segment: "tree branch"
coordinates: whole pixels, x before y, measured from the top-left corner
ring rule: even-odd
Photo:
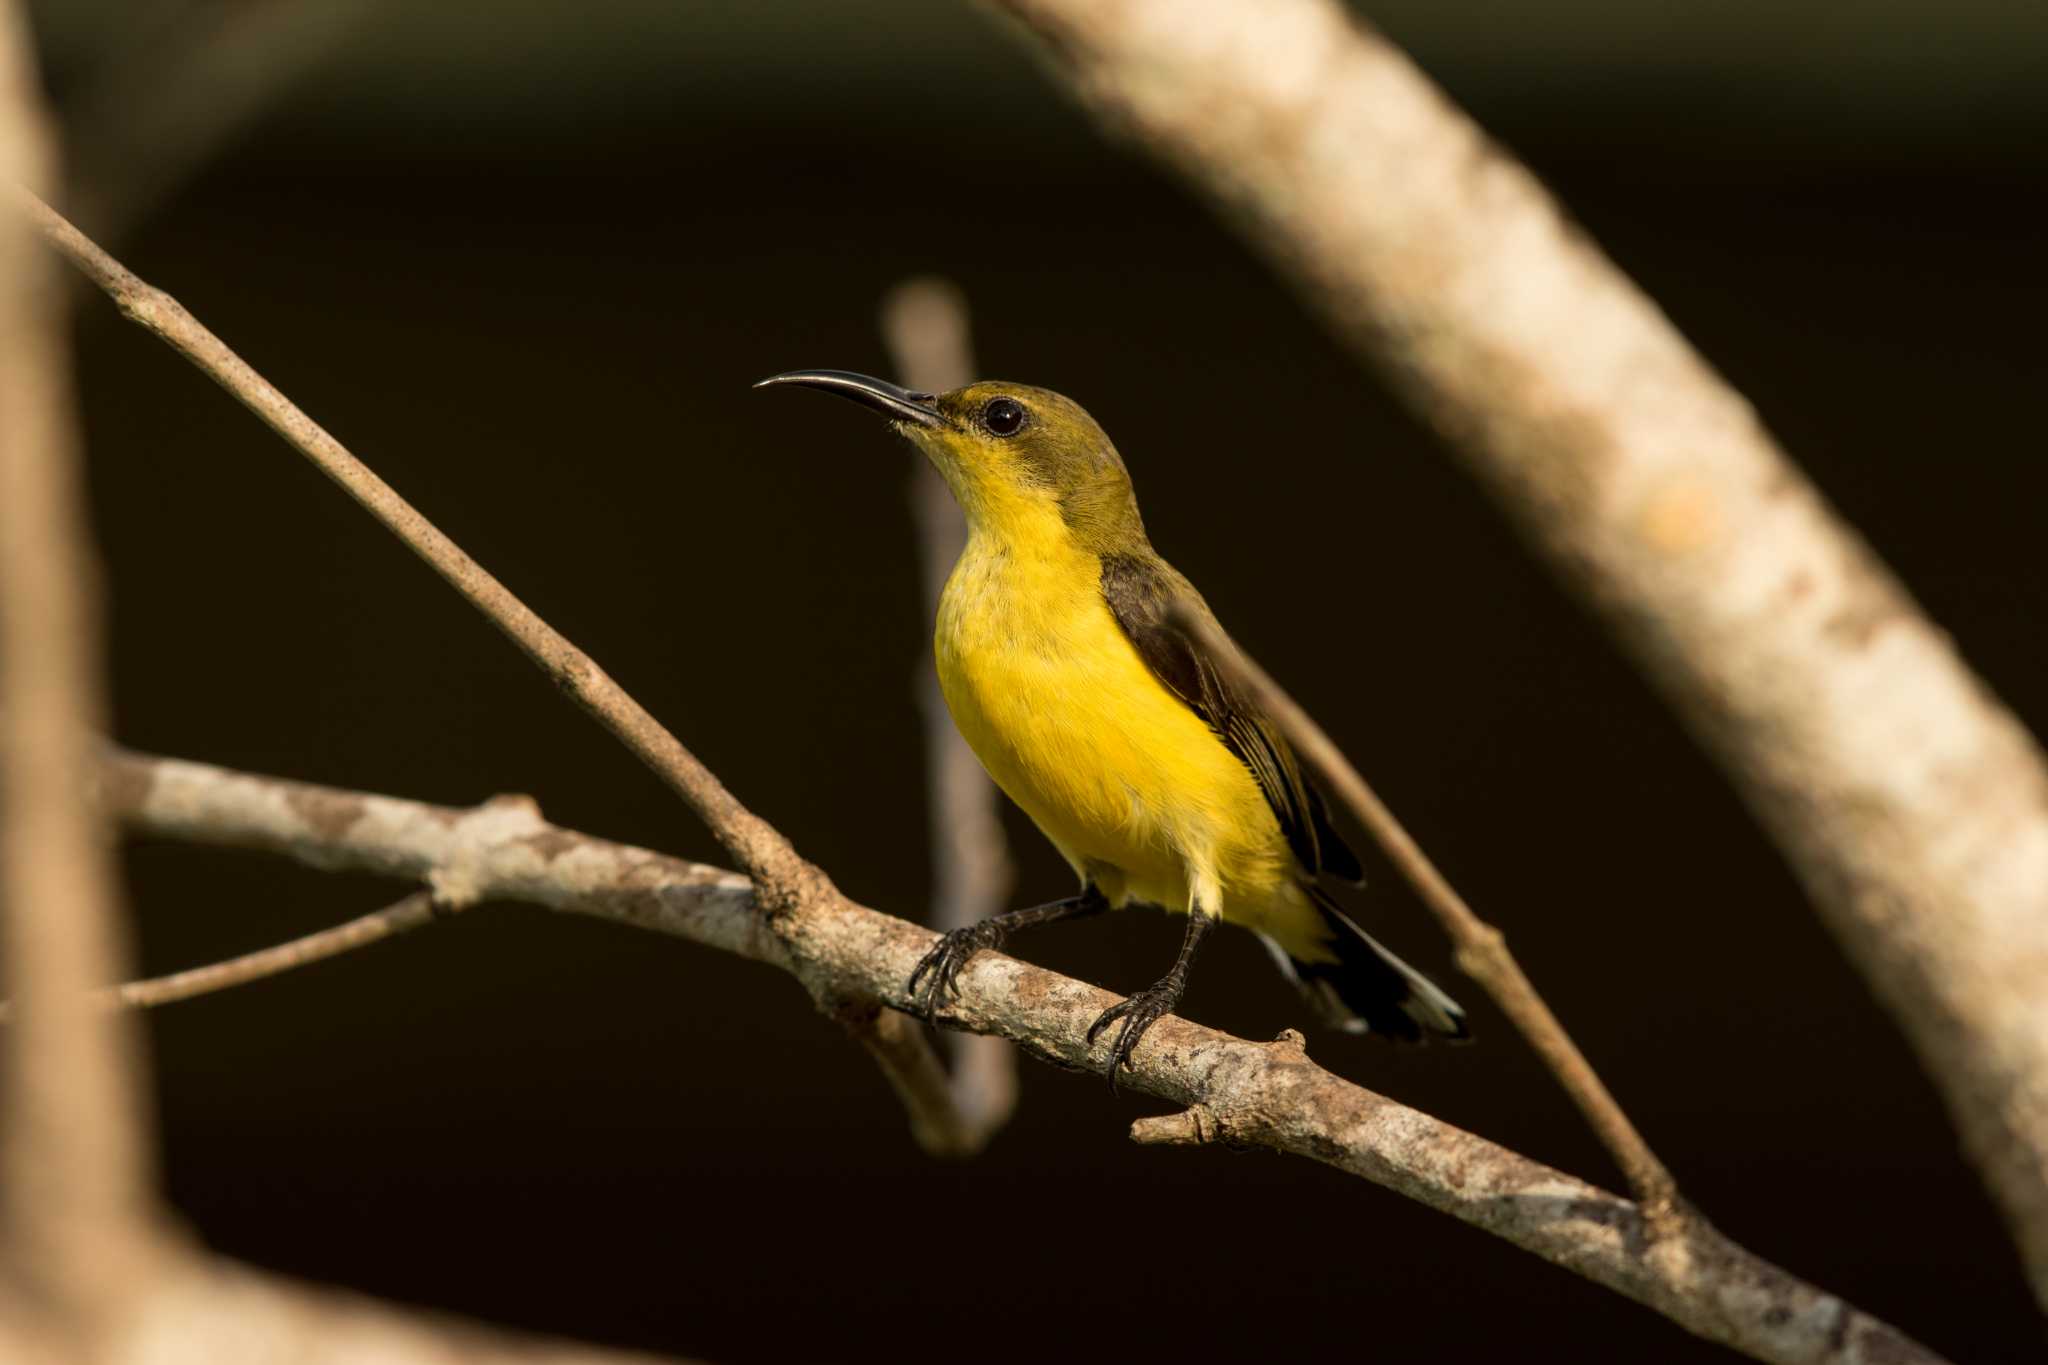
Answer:
[[[780,832],[742,805],[709,769],[591,659],[531,610],[416,509],[216,337],[172,297],[140,280],[34,195],[23,190],[23,208],[49,242],[113,299],[124,315],[159,336],[260,417],[405,543],[688,803],[759,888],[772,931],[795,932],[795,919],[843,900],[824,872],[800,856]],[[946,1156],[976,1149],[980,1131],[959,1113],[923,1032],[887,1018],[868,1001],[843,996],[799,972],[818,1006],[846,1026],[878,1061],[911,1112],[913,1132],[927,1149]]]
[[[422,927],[458,907],[437,905],[434,893],[423,891],[408,896],[390,906],[335,926],[271,947],[192,969],[100,989],[92,993],[95,1002],[113,1008],[150,1008],[224,990],[309,965]],[[0,1001],[0,1023],[12,1022],[12,1001]]]
[[[943,931],[973,925],[1002,911],[1014,879],[1000,817],[998,791],[952,722],[929,650],[917,668],[916,691],[924,725],[929,820],[933,865],[933,923]],[[898,372],[912,389],[943,393],[973,382],[967,303],[957,288],[944,280],[920,278],[901,283],[883,300],[882,331]],[[950,1034],[954,1072],[950,1088],[965,1120],[984,1142],[1006,1122],[1016,1106],[1018,1089],[1014,1051],[1003,1040],[972,1034]],[[927,621],[933,618],[947,578],[967,543],[966,517],[932,464],[913,450],[910,498],[917,527]]]
[[[1396,817],[1320,727],[1271,677],[1203,614],[1176,609],[1179,625],[1201,638],[1232,679],[1252,692],[1299,752],[1330,781],[1338,797],[1382,847],[1401,874],[1437,918],[1454,944],[1458,966],[1485,989],[1538,1053],[1616,1161],[1658,1233],[1669,1233],[1671,1220],[1694,1216],[1681,1205],[1673,1176],[1650,1148],[1511,954],[1500,931],[1479,919]]]
[[[1322,1161],[1460,1218],[1645,1304],[1701,1336],[1785,1365],[1926,1365],[1938,1358],[1891,1327],[1746,1252],[1700,1220],[1687,1220],[1674,1236],[1653,1238],[1637,1205],[1335,1077],[1307,1060],[1299,1033],[1258,1045],[1168,1016],[1145,1035],[1124,1084],[1196,1112],[1194,1119],[1143,1120],[1134,1137],[1156,1139],[1168,1128],[1195,1140],[1261,1147]],[[849,995],[908,1006],[903,983],[933,940],[931,931],[846,902],[801,917],[796,934],[770,933],[746,878],[551,826],[530,807],[495,803],[464,810],[245,774],[201,764],[116,752],[102,764],[102,799],[132,832],[284,854],[310,865],[462,886],[479,900],[512,900],[660,931],[819,978]],[[1068,1069],[1101,1070],[1086,1027],[1115,996],[996,953],[982,953],[963,972],[951,1017],[966,1027],[1007,1037],[1034,1056]]]
[[[1920,1055],[2025,1254],[2038,1299],[2048,1305],[2048,769],[2033,738],[1967,669],[1948,640],[1767,435],[1752,410],[1578,229],[1531,175],[1487,139],[1404,56],[1333,0],[1124,0],[998,0],[1093,110],[1202,185],[1318,311],[1433,425],[1571,585],[1593,604],[1736,784]]]

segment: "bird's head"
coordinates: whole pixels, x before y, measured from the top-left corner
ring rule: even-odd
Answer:
[[[1049,389],[985,380],[942,394],[913,392],[881,380],[842,371],[793,371],[761,381],[756,387],[793,384],[833,393],[876,410],[925,453],[949,484],[973,525],[1000,535],[1054,513],[1079,543],[1099,553],[1122,551],[1143,543],[1144,535],[1128,472],[1107,435],[1080,405]]]

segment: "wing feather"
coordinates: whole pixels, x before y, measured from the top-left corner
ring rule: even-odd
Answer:
[[[1110,611],[1152,673],[1173,694],[1195,711],[1254,776],[1301,867],[1310,874],[1326,872],[1349,881],[1363,880],[1358,857],[1332,827],[1323,798],[1302,772],[1290,745],[1250,698],[1224,677],[1204,644],[1173,622],[1170,609],[1181,602],[1206,615],[1208,608],[1191,584],[1156,555],[1106,555],[1102,561],[1101,588]]]

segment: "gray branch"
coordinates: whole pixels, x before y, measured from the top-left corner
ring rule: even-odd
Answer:
[[[1891,1327],[1747,1252],[1695,1219],[1680,1234],[1653,1239],[1637,1205],[1343,1080],[1309,1061],[1298,1033],[1258,1045],[1169,1016],[1145,1036],[1125,1084],[1185,1108],[1184,1117],[1141,1121],[1133,1135],[1141,1141],[1219,1141],[1300,1155],[1357,1175],[1468,1222],[1651,1307],[1694,1333],[1784,1365],[1902,1365],[1939,1359]],[[132,832],[277,853],[316,867],[367,871],[422,882],[447,904],[509,900],[616,921],[685,938],[810,977],[852,996],[906,1008],[904,981],[933,940],[931,931],[840,899],[794,908],[772,932],[745,877],[554,827],[524,798],[501,798],[472,809],[451,808],[240,773],[195,763],[115,752],[103,764],[102,799]],[[1098,1071],[1101,1057],[1086,1042],[1087,1025],[1116,998],[1090,985],[991,952],[968,965],[949,1023],[1010,1039],[1031,1055],[1068,1069]]]

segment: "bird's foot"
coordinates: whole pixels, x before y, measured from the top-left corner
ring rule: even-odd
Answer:
[[[1110,1050],[1108,1076],[1112,1090],[1116,1091],[1119,1069],[1132,1067],[1131,1053],[1153,1024],[1176,1008],[1184,991],[1184,982],[1174,976],[1170,976],[1104,1011],[1089,1028],[1086,1041],[1092,1046],[1098,1034],[1120,1019],[1124,1022]]]
[[[945,933],[920,961],[909,978],[906,990],[917,1012],[930,1022],[956,992],[958,974],[979,951],[999,947],[1005,937],[1003,928],[992,919],[978,924]],[[918,988],[921,979],[925,986],[921,995]]]

